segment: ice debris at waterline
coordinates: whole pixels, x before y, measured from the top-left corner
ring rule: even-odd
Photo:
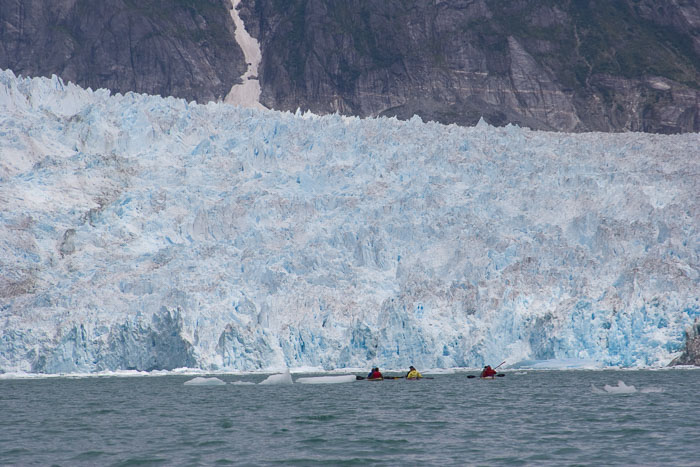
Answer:
[[[192,379],[185,382],[184,385],[203,386],[216,386],[225,385],[226,383],[220,379],[215,377],[205,378],[207,377],[196,377]]]
[[[507,368],[512,369],[519,369],[523,368],[528,369],[598,369],[604,366],[598,361],[569,358],[567,359],[530,360],[525,360],[517,362],[511,365],[507,365]]]
[[[497,129],[482,123],[472,128],[408,121],[304,115],[240,108],[224,104],[193,105],[178,99],[84,90],[56,79],[22,79],[5,70],[0,77],[0,371],[52,373],[187,368],[254,371],[282,368],[366,368],[369,361],[385,368],[479,367],[495,361],[578,359],[625,366],[665,365],[680,352],[685,330],[700,313],[698,261],[700,135],[576,134],[536,132],[512,126]]]

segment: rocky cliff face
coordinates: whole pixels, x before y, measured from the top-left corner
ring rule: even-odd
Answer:
[[[234,38],[234,25],[228,13],[232,3],[228,0],[50,0],[3,0],[0,4],[0,67],[27,76],[48,76],[54,74],[85,87],[106,88],[122,93],[132,91],[204,101],[222,99],[246,69],[242,52]]]
[[[390,0],[378,3],[359,0],[332,2],[317,0],[248,0],[242,14],[247,28],[260,40],[263,53],[261,70],[262,102],[269,107],[293,110],[299,107],[319,113],[336,112],[365,116],[394,115],[404,119],[417,114],[428,120],[473,125],[482,115],[489,123],[500,125],[510,122],[535,128],[569,131],[645,131],[666,133],[700,131],[700,95],[698,91],[700,60],[700,8],[691,2],[655,2],[651,0],[535,2],[531,0],[501,2],[482,0],[416,1]]]
[[[284,110],[309,109],[314,112],[407,118],[417,114],[426,120],[472,125],[482,116],[493,125],[513,123],[538,129],[569,131],[642,131],[667,133],[700,131],[700,7],[695,2],[642,0],[537,1],[451,0],[434,1],[388,0],[376,3],[364,0],[243,0],[239,9],[248,31],[261,43],[262,61],[259,72],[264,106]],[[176,96],[199,101],[221,100],[246,70],[245,58],[235,41],[230,0],[109,0],[98,2],[86,0],[5,0],[0,5],[0,66],[28,76],[55,74],[84,86]]]
[[[680,365],[691,365],[700,366],[700,320],[697,319],[690,329],[686,331],[686,344],[682,354],[677,358],[671,362],[671,366]]]

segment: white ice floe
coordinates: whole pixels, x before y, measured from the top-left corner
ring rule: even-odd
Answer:
[[[617,386],[605,385],[603,386],[603,390],[608,393],[615,394],[625,394],[638,392],[637,391],[634,385],[627,385],[621,380],[619,380]]]
[[[665,392],[663,388],[654,386],[645,388],[638,389],[634,386],[625,384],[622,380],[619,380],[616,386],[606,384],[602,388],[598,388],[594,385],[591,385],[592,392],[598,394],[630,394],[639,392],[640,393],[661,393]]]
[[[196,377],[183,383],[185,385],[200,386],[219,386],[227,384],[220,379],[215,377],[209,377],[211,378],[203,377]]]
[[[357,379],[355,375],[342,375],[338,376],[330,376],[308,377],[304,377],[296,379],[296,383],[305,384],[332,384],[347,383],[356,381]]]
[[[294,384],[289,369],[287,369],[284,373],[272,375],[268,376],[265,380],[258,384],[265,385],[279,385]]]

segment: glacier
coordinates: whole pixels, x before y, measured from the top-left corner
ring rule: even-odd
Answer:
[[[604,366],[642,367],[667,365],[682,349],[685,329],[700,316],[699,266],[700,134],[667,135],[540,132],[514,126],[492,127],[482,122],[470,128],[413,120],[373,119],[281,112],[215,103],[198,105],[178,99],[80,88],[58,79],[16,77],[11,71],[0,71],[0,372],[66,373],[187,368],[227,371],[278,371],[285,368],[434,368],[479,367],[486,363],[563,359],[600,362]]]

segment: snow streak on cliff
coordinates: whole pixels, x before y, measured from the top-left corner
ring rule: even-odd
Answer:
[[[258,43],[246,30],[237,10],[240,0],[232,0],[231,16],[236,28],[235,33],[236,41],[243,52],[247,66],[247,69],[241,78],[243,83],[233,85],[231,89],[224,100],[227,103],[249,108],[264,109],[264,106],[260,102],[261,87],[258,78],[258,68],[262,57],[260,47]]]
[[[9,71],[0,76],[0,371],[61,372],[192,367],[248,370],[285,367],[448,367],[530,359],[590,359],[610,365],[663,365],[682,348],[684,329],[699,314],[699,135],[591,134],[568,135],[481,124],[471,129],[409,120],[321,117],[239,108],[224,104],[192,105],[181,100],[80,89],[56,79],[18,79]]]

